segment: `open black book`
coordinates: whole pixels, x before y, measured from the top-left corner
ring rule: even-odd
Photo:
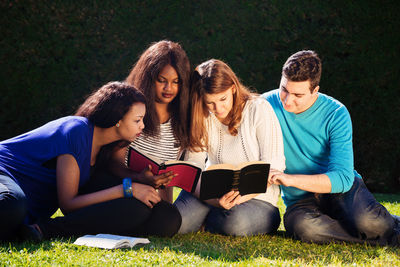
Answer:
[[[238,166],[234,166],[229,164],[218,164],[209,166],[205,172],[204,170],[201,177],[200,194],[200,199],[205,200],[215,198],[219,198],[230,191],[233,190],[239,191],[240,195],[244,195],[256,193],[265,193],[267,188],[269,171],[270,169],[270,164],[264,162],[257,161],[253,162],[249,162],[243,163]]]
[[[158,159],[144,153],[130,146],[129,147],[127,163],[128,167],[134,171],[139,173],[151,164],[153,174],[158,175],[169,171],[173,171],[176,175],[167,186],[176,186],[190,193],[194,193],[197,184],[201,173],[201,168],[200,168],[189,162],[176,160],[164,162]]]

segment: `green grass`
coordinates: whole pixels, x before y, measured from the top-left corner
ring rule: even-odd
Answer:
[[[133,265],[147,266],[152,265],[179,265],[192,266],[196,265],[207,266],[263,266],[267,265],[282,266],[304,266],[319,265],[342,266],[356,265],[369,266],[400,266],[400,248],[384,247],[378,247],[356,244],[336,244],[320,245],[303,243],[287,238],[281,224],[277,235],[272,236],[238,237],[231,237],[201,232],[183,235],[178,235],[172,238],[158,238],[150,237],[151,244],[130,249],[108,250],[76,246],[72,244],[75,239],[55,239],[38,244],[28,243],[12,243],[0,244],[0,266],[22,266],[26,265],[33,266],[66,265],[105,266],[116,265],[120,266]],[[376,198],[393,214],[400,214],[400,194],[393,195],[385,194],[375,194]],[[282,215],[284,210],[281,200],[279,205]]]

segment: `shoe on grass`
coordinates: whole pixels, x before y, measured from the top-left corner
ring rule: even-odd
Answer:
[[[40,230],[37,225],[29,225],[23,224],[20,228],[18,235],[21,240],[24,241],[28,241],[39,242],[43,240],[43,236]]]

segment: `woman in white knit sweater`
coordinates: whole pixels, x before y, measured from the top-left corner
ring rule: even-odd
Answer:
[[[209,164],[220,164],[224,163],[235,164],[251,161],[263,161],[271,164],[271,168],[283,171],[285,166],[282,135],[279,123],[273,110],[268,102],[254,94],[241,84],[234,73],[227,64],[219,60],[211,59],[199,65],[193,73],[191,102],[192,106],[191,145],[184,159],[196,163],[205,168],[207,158]],[[204,225],[206,231],[228,235],[242,236],[271,233],[276,231],[280,223],[279,209],[276,207],[280,191],[276,185],[269,185],[265,193],[259,194],[239,195],[237,191],[228,192],[220,198],[203,201],[198,199],[200,181],[194,195],[182,190],[174,204],[180,212],[182,217],[182,223],[179,233],[186,233],[196,231]]]

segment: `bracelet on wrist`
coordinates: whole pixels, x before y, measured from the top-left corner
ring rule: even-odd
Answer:
[[[124,178],[123,181],[123,189],[124,197],[127,198],[131,198],[133,197],[132,182],[131,178]]]

